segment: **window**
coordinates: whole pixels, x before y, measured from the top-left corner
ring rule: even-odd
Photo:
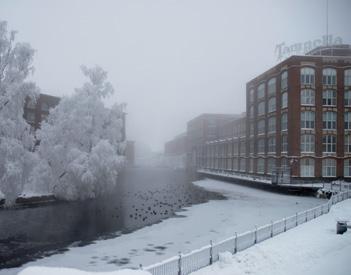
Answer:
[[[267,174],[273,174],[271,173],[275,170],[276,164],[276,162],[274,158],[269,158],[267,161]]]
[[[34,123],[35,121],[35,113],[31,111],[28,111],[26,114],[26,120],[30,123]]]
[[[349,91],[345,91],[344,96],[344,105],[347,106],[351,106],[351,90],[347,90]]]
[[[315,113],[312,111],[305,111],[301,112],[301,128],[304,129],[314,129],[315,125]]]
[[[261,120],[259,120],[258,123],[258,127],[257,131],[258,129],[258,134],[264,134],[265,132],[265,120],[263,119]]]
[[[289,160],[286,158],[281,158],[281,167],[287,169],[285,168],[290,168]]]
[[[285,71],[281,74],[281,89],[282,91],[286,89],[287,89],[288,83],[288,73],[289,72]]]
[[[265,114],[265,102],[260,102],[258,105],[258,114],[259,116]]]
[[[315,136],[310,134],[305,134],[301,136],[301,152],[314,152],[315,150]]]
[[[287,135],[282,135],[281,140],[281,152],[287,152],[288,150],[288,142]]]
[[[276,78],[271,78],[268,82],[268,95],[275,95],[276,93]]]
[[[253,154],[254,152],[254,141],[252,138],[249,143],[249,153]]]
[[[249,102],[252,103],[254,102],[254,91],[252,88],[249,92]]]
[[[254,159],[251,158],[249,161],[249,172],[252,173],[253,172],[254,164]]]
[[[268,153],[274,153],[276,150],[276,141],[275,137],[269,137],[268,142]]]
[[[315,105],[315,94],[314,90],[310,89],[304,89],[302,90],[301,91],[301,105]]]
[[[314,159],[310,158],[305,158],[300,160],[300,176],[303,177],[314,177]]]
[[[264,138],[263,140],[262,138],[258,140],[257,143],[257,149],[258,153],[264,153],[265,151],[265,143]]]
[[[44,111],[48,112],[49,110],[49,105],[45,102],[44,101],[41,105],[41,110]]]
[[[323,152],[326,153],[335,153],[336,151],[336,136],[332,135],[327,135],[323,136]]]
[[[325,159],[322,161],[323,171],[323,177],[335,177],[336,175],[336,160],[334,159]]]
[[[276,111],[276,99],[277,98],[273,97],[269,99],[268,104],[268,112],[272,112]]]
[[[238,154],[238,146],[239,146],[238,142],[235,142],[233,145],[233,154],[236,155]]]
[[[336,70],[332,68],[326,68],[324,69],[323,70],[323,84],[326,85],[336,85]]]
[[[351,153],[351,136],[350,134],[346,134],[344,137],[344,153]]]
[[[237,171],[238,169],[238,158],[233,158],[233,170]]]
[[[351,130],[351,112],[345,112],[344,115],[344,129],[347,130]]]
[[[288,96],[287,92],[283,92],[285,93],[282,93],[281,102],[281,108],[285,108],[288,107]]]
[[[246,144],[245,139],[241,141],[240,142],[240,155],[245,155],[246,151]]]
[[[349,70],[345,70],[344,73],[344,85],[347,86],[351,86],[351,69],[347,69]]]
[[[245,172],[246,170],[246,160],[243,158],[241,158],[240,161],[240,170],[241,172]]]
[[[259,85],[257,89],[257,95],[258,99],[261,99],[265,97],[265,84],[263,83]]]
[[[263,175],[265,168],[265,160],[261,158],[260,157],[257,161],[257,173],[262,173]]]
[[[351,163],[350,159],[345,159],[344,162],[344,177],[351,177]]]
[[[275,117],[270,117],[268,120],[268,132],[270,133],[274,133],[276,130],[276,117],[274,116]]]
[[[336,106],[336,91],[334,90],[324,90],[323,93],[323,105],[326,106]]]
[[[287,130],[288,128],[288,124],[287,113],[283,113],[281,117],[281,128],[282,132],[283,130]]]
[[[300,79],[301,85],[314,85],[315,81],[315,70],[312,68],[304,67],[306,68],[301,68],[300,75]]]
[[[254,106],[250,106],[250,109],[249,114],[250,118],[254,118]]]
[[[336,116],[337,118],[336,112],[323,112],[323,129],[330,130],[336,129]]]
[[[254,135],[254,126],[255,126],[253,122],[251,122],[250,125],[250,135]]]

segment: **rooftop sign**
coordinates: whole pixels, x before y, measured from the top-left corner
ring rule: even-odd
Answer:
[[[333,35],[325,35],[321,37],[321,38],[304,42],[297,43],[289,45],[288,45],[284,42],[281,43],[276,45],[275,50],[275,55],[277,56],[277,60],[280,61],[292,55],[304,55],[310,51],[320,46],[334,45],[338,45],[343,44],[342,39],[341,37],[337,36],[334,39]]]

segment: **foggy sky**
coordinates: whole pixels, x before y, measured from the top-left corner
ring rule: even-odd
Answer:
[[[288,45],[320,38],[326,31],[326,21],[325,0],[296,0],[292,1],[270,0],[227,1],[223,0],[141,0],[108,1],[66,0],[55,1],[38,0],[0,0],[0,20],[8,20],[9,28],[19,31],[17,40],[29,42],[36,51],[34,64],[35,68],[34,80],[44,93],[60,96],[71,94],[75,88],[80,86],[84,80],[79,68],[82,63],[89,66],[98,64],[108,71],[110,80],[115,88],[116,92],[111,101],[127,102],[127,134],[129,139],[148,145],[154,150],[162,150],[164,142],[185,131],[187,121],[200,113],[240,113],[245,111],[245,85],[249,80],[277,63],[275,48],[277,44],[284,42]],[[329,34],[342,37],[344,43],[351,43],[351,0],[330,0],[329,5]]]

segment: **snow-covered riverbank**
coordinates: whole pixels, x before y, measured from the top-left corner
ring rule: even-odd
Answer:
[[[93,271],[109,271],[129,267],[136,267],[140,264],[147,265],[163,260],[175,255],[180,251],[185,252],[198,248],[209,243],[210,240],[217,241],[232,235],[235,231],[242,232],[252,228],[256,225],[262,225],[275,220],[302,210],[309,209],[326,201],[309,197],[291,196],[273,193],[219,181],[206,179],[195,183],[206,189],[222,193],[229,199],[213,201],[185,208],[174,217],[148,227],[143,228],[132,233],[123,235],[114,239],[97,241],[93,244],[82,247],[73,247],[62,254],[58,254],[29,263],[25,265],[69,267]],[[17,274],[22,268],[0,270],[0,274]]]
[[[265,241],[235,255],[224,255],[223,260],[213,265],[193,273],[195,275],[210,275],[214,274],[229,275],[233,274],[242,275],[250,274],[293,275],[297,274],[314,275],[347,275],[351,273],[350,267],[351,243],[351,229],[342,235],[337,235],[335,227],[338,219],[351,221],[351,201],[350,199],[333,206],[330,213],[326,214],[266,241]]]

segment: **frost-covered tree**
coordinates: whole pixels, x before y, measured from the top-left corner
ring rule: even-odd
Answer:
[[[22,191],[25,181],[27,180],[36,159],[35,154],[31,152],[34,144],[34,139],[30,127],[23,118],[24,106],[25,102],[28,98],[34,100],[37,95],[37,89],[35,84],[26,80],[33,70],[32,63],[34,51],[28,43],[15,43],[15,31],[7,31],[7,21],[0,21],[0,189],[5,196],[5,204],[10,205],[14,203],[16,198]]]
[[[82,67],[83,74],[90,79],[71,96],[63,98],[59,104],[50,113],[46,122],[42,123],[41,129],[38,133],[40,143],[38,150],[41,161],[32,174],[30,181],[34,184],[48,184],[55,196],[70,200],[93,198],[106,192],[115,186],[119,170],[125,161],[122,155],[124,144],[122,140],[123,116],[124,105],[115,104],[110,108],[105,107],[103,101],[113,93],[113,87],[107,80],[107,73],[99,67],[90,68]]]

